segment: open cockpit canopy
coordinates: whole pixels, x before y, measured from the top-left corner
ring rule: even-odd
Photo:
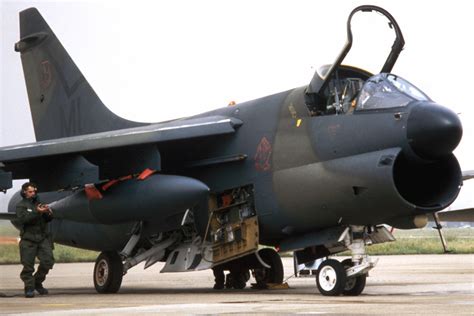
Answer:
[[[387,18],[389,27],[395,31],[395,38],[390,52],[379,74],[385,74],[384,80],[396,91],[400,91],[407,87],[407,91],[403,91],[397,96],[401,98],[403,95],[409,98],[411,92],[416,96],[426,96],[414,86],[401,79],[398,82],[395,78],[400,78],[395,76],[387,79],[386,74],[390,73],[397,59],[405,44],[403,36],[399,27],[392,15],[380,7],[368,5],[364,5],[356,8],[350,13],[347,23],[347,42],[339,55],[333,64],[321,67],[314,75],[305,92],[305,101],[311,114],[314,115],[322,115],[346,113],[354,108],[363,86],[369,90],[369,85],[365,87],[366,80],[378,77],[366,71],[352,66],[342,65],[342,62],[352,46],[352,39],[351,20],[355,13],[360,12],[378,12]],[[364,107],[375,107],[375,103],[369,103]],[[376,101],[375,94],[371,101]],[[364,104],[370,100],[367,98]]]

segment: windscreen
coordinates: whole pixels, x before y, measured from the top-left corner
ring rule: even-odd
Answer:
[[[357,102],[357,110],[362,110],[377,109],[397,107],[403,107],[414,101],[427,101],[430,99],[421,90],[402,78],[393,74],[381,73],[368,79],[364,85],[359,95]]]

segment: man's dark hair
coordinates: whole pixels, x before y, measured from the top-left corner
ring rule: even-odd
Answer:
[[[27,182],[22,185],[22,189],[20,193],[21,197],[26,198],[26,196],[25,192],[28,188],[29,187],[33,187],[36,191],[37,189],[37,187],[35,183],[31,182]],[[34,198],[34,200],[37,200],[37,198]]]
[[[37,187],[35,183],[31,182],[27,182],[23,184],[22,187],[22,191],[26,191],[28,187],[34,187],[32,188],[37,189]]]

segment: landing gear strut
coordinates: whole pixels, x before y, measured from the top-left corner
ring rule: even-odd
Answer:
[[[452,252],[448,250],[446,240],[442,231],[442,226],[440,223],[439,217],[437,213],[433,213],[433,218],[436,226],[432,228],[434,228],[437,229],[439,234],[443,249],[444,253],[449,253]]]

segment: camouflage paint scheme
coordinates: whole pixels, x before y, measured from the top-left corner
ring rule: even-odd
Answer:
[[[405,105],[364,110],[352,109],[343,113],[315,113],[307,101],[308,87],[300,87],[273,95],[179,120],[155,124],[132,122],[118,117],[105,107],[36,9],[32,8],[20,12],[21,38],[15,49],[21,53],[37,143],[0,148],[0,161],[4,164],[3,171],[15,179],[30,178],[40,184],[40,189],[53,191],[66,183],[80,185],[117,178],[149,168],[164,174],[189,177],[203,182],[213,193],[252,184],[260,229],[260,243],[277,246],[286,239],[331,227],[351,225],[374,225],[441,210],[454,202],[462,181],[459,166],[452,152],[460,140],[462,131],[457,114],[430,101],[413,101]],[[123,248],[136,221],[108,224],[55,219],[52,224],[55,242],[96,250],[119,250]],[[148,221],[147,232],[153,234],[173,228],[173,224],[163,226],[168,219],[158,213]],[[356,77],[366,82],[372,75],[355,67],[339,66],[340,79]],[[58,193],[44,193],[41,200],[47,202],[59,199]],[[426,143],[439,148],[439,152],[425,154]],[[128,199],[142,198],[131,192]],[[436,119],[446,123],[432,126]],[[11,200],[13,206],[18,197]],[[63,197],[70,193],[59,193]]]

